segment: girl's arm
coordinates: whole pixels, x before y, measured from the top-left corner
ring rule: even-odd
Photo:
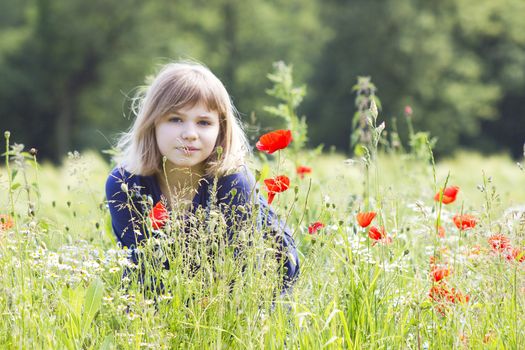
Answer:
[[[235,234],[248,220],[252,219],[252,208],[254,201],[255,183],[254,179],[251,179],[248,174],[236,173],[221,178],[217,187],[217,205],[225,217],[228,230],[228,239],[232,240]]]
[[[277,255],[277,259],[281,262],[284,269],[283,284],[284,285],[283,292],[289,290],[296,280],[299,274],[299,261],[295,243],[289,229],[282,220],[280,220],[272,209],[268,205],[265,199],[255,192],[255,180],[250,173],[241,172],[235,174],[229,175],[221,179],[220,184],[217,189],[217,193],[218,203],[227,220],[229,238],[232,238],[237,228],[242,226],[245,220],[253,219],[251,211],[254,203],[259,204],[259,212],[254,214],[258,216],[257,220],[258,224],[263,224],[257,229],[269,229],[277,244],[278,251]]]
[[[141,206],[136,196],[137,187],[131,176],[121,169],[115,168],[110,174],[106,182],[106,196],[111,218],[113,231],[118,241],[122,246],[132,250],[137,247],[138,243],[144,239],[144,229],[143,218],[140,210]]]

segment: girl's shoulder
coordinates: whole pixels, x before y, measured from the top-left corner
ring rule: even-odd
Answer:
[[[106,184],[118,184],[120,187],[124,182],[127,186],[137,184],[143,183],[145,179],[147,181],[147,176],[136,175],[131,173],[121,166],[116,166],[109,174],[107,179]]]
[[[241,200],[246,200],[252,196],[253,194],[257,192],[256,187],[256,182],[253,173],[249,170],[247,166],[242,166],[234,172],[217,178],[216,189],[219,200],[235,197]],[[210,181],[211,189],[214,185],[214,181]]]
[[[106,181],[106,193],[109,197],[113,194],[121,192],[126,192],[128,191],[143,194],[156,196],[160,190],[155,176],[144,176],[131,173],[121,166],[116,166],[110,173]]]
[[[255,178],[253,174],[246,165],[242,165],[244,166],[239,167],[236,171],[223,176],[218,179],[218,185],[229,188],[253,188],[256,183]]]

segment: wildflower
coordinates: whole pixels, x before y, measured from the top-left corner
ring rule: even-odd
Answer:
[[[384,228],[380,228],[380,229],[375,226],[372,226],[369,231],[369,237],[372,239],[377,241],[385,237],[386,236]]]
[[[434,200],[439,202],[441,194],[442,194],[442,203],[445,204],[449,204],[455,201],[456,199],[457,194],[459,191],[459,187],[457,186],[449,186],[451,187],[447,187],[443,190],[442,188],[439,192],[438,191],[434,197]]]
[[[469,342],[469,337],[462,332],[459,335],[459,339],[462,344],[464,348],[468,348]]]
[[[14,226],[14,223],[12,218],[8,215],[4,214],[0,214],[0,231],[5,231]]]
[[[369,226],[373,219],[375,218],[376,214],[376,213],[372,211],[370,212],[359,212],[357,215],[357,220],[359,225],[364,228],[365,227]]]
[[[157,230],[163,228],[166,223],[168,222],[169,216],[169,212],[161,201],[159,201],[152,209],[149,215],[150,218],[152,223],[152,227]]]
[[[439,302],[447,300],[447,299],[450,294],[450,292],[445,283],[442,284],[434,284],[431,288],[429,292],[429,297],[434,301]]]
[[[281,175],[274,178],[266,179],[264,181],[268,191],[268,203],[271,204],[274,198],[276,193],[284,192],[288,189],[290,185],[290,181],[288,177],[284,175]]]
[[[413,112],[413,111],[410,105],[406,105],[404,109],[404,112],[405,116],[409,117],[412,116]]]
[[[521,249],[509,246],[508,248],[503,251],[503,254],[508,261],[512,261],[514,260],[521,263],[521,262],[525,262],[525,249]]]
[[[256,148],[261,151],[266,153],[271,154],[278,150],[284,149],[289,145],[292,140],[291,130],[277,130],[272,132],[262,135],[259,140],[256,144]]]
[[[458,291],[454,291],[454,288],[452,288],[452,292],[454,293],[454,301],[452,302],[458,303],[456,302],[462,303],[466,303],[470,301],[470,297],[468,294],[464,294]]]
[[[313,171],[312,170],[310,167],[304,166],[298,166],[296,169],[296,171],[298,175],[301,179],[303,179],[305,174],[309,174]]]
[[[488,253],[487,250],[479,245],[474,245],[467,253],[468,258],[475,259],[473,258],[478,258],[482,256],[487,253]]]
[[[308,230],[309,234],[314,234],[319,230],[325,226],[324,224],[318,221],[316,222],[315,222],[310,225],[309,224]]]
[[[452,218],[457,228],[463,230],[474,228],[476,226],[477,220],[473,215],[468,214],[465,214],[461,215],[456,215]]]
[[[457,291],[453,288],[449,288],[446,283],[442,282],[444,283],[433,284],[429,292],[429,296],[436,304],[435,306],[437,311],[443,316],[445,316],[449,303],[464,303],[469,302],[470,296]]]
[[[441,238],[444,238],[445,236],[446,231],[445,230],[442,226],[438,226],[437,228],[438,232],[438,236]]]
[[[434,266],[431,270],[431,276],[434,282],[438,282],[442,280],[450,275],[450,269],[447,267],[442,267]]]
[[[525,249],[514,248],[513,251],[513,256],[516,261],[521,262],[519,263],[525,262]]]
[[[490,342],[494,339],[495,335],[496,335],[494,331],[491,330],[485,334],[483,338],[483,343],[486,344]]]
[[[430,256],[429,259],[430,265],[431,267],[435,265],[436,260],[435,256]]]
[[[392,239],[386,235],[385,229],[383,227],[379,228],[375,227],[377,226],[371,226],[369,230],[369,238],[375,241],[373,245],[377,244],[379,242],[383,243],[388,244],[392,242]]]
[[[501,252],[506,249],[510,247],[510,239],[504,235],[500,234],[497,234],[493,235],[488,238],[488,242],[491,246],[494,251]]]

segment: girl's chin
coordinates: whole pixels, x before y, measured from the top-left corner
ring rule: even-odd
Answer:
[[[175,169],[189,169],[200,170],[204,168],[204,162],[202,161],[200,162],[189,159],[176,159],[170,160],[169,158],[166,163],[166,167],[168,168]]]

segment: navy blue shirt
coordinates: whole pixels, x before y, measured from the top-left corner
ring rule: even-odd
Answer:
[[[256,185],[254,177],[244,166],[241,171],[218,178],[214,192],[214,180],[205,177],[201,180],[196,194],[193,199],[190,210],[193,214],[200,208],[207,210],[214,203],[219,207],[225,216],[228,227],[228,239],[231,240],[236,227],[255,207],[258,213],[252,213],[257,216],[257,225],[259,229],[267,227],[278,244],[278,259],[282,261],[285,272],[283,283],[286,290],[294,282],[299,273],[299,261],[295,245],[289,229],[282,220],[280,220],[264,198],[256,190]],[[111,216],[113,231],[121,245],[133,251],[147,236],[145,219],[147,207],[143,204],[149,202],[149,209],[154,204],[160,201],[162,193],[156,176],[142,176],[132,174],[120,167],[116,167],[110,174],[106,183],[106,195]],[[215,198],[211,198],[213,193],[217,194]]]

